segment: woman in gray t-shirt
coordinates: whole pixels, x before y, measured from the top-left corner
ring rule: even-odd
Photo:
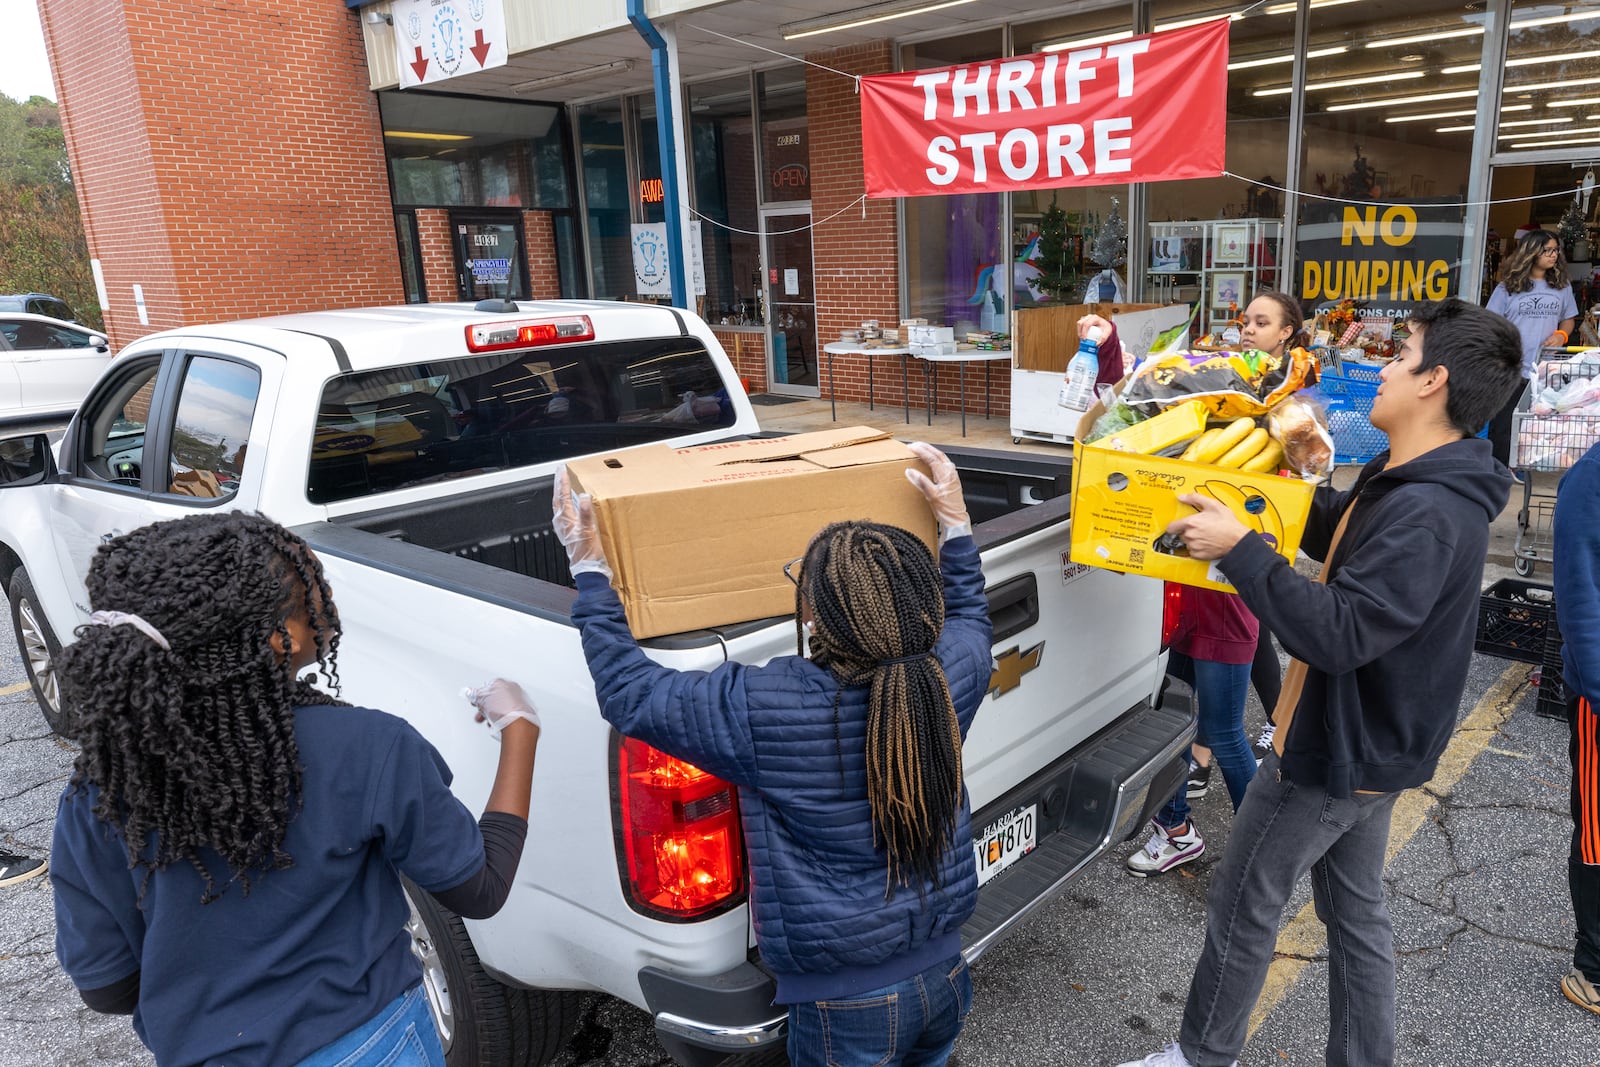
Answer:
[[[1531,380],[1543,346],[1565,346],[1576,319],[1577,308],[1558,236],[1540,228],[1524,234],[1502,265],[1501,280],[1489,298],[1487,308],[1504,316],[1519,329],[1523,349],[1522,382],[1490,424],[1489,435],[1496,459],[1509,464],[1509,447],[1512,418]]]

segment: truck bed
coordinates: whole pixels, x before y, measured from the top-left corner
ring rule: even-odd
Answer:
[[[552,476],[545,475],[489,492],[375,511],[337,521],[333,524],[456,557],[558,586],[574,587],[564,549],[551,528]],[[1065,502],[1070,490],[1071,459],[1046,456],[1035,457],[978,449],[946,451],[958,468],[980,548],[994,540],[1015,537],[1066,518]],[[306,531],[313,545],[324,549],[352,551],[364,540],[334,535],[319,523],[320,532]],[[384,550],[368,541],[365,548],[378,556],[370,562],[408,560],[429,570],[425,555]],[[1037,509],[1037,514],[1020,514],[1048,501],[1059,501],[1058,507]],[[1013,522],[995,521],[1014,516]],[[448,568],[459,576],[460,568]]]

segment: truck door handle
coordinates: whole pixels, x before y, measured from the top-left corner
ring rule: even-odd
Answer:
[[[1028,629],[1039,621],[1039,597],[1035,574],[1029,572],[1006,581],[985,591],[988,613],[994,630],[993,641],[997,642]]]

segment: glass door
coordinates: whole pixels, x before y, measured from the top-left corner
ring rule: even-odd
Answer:
[[[450,218],[453,240],[459,300],[469,302],[488,299],[526,299],[529,292],[522,221],[519,213],[474,213],[452,212]]]
[[[768,386],[769,392],[812,397],[820,396],[815,295],[813,281],[811,215],[809,203],[763,209],[762,222],[768,338]]]

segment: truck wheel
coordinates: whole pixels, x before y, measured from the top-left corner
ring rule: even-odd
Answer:
[[[566,1043],[576,1022],[581,997],[573,992],[516,989],[499,982],[483,970],[462,920],[409,880],[403,879],[410,910],[407,927],[412,939],[412,948],[424,971],[423,984],[450,1067],[539,1067],[554,1058]]]
[[[50,728],[59,735],[70,736],[72,724],[62,707],[59,680],[56,669],[61,646],[51,629],[25,569],[19,568],[13,575],[8,592],[13,628],[25,670],[36,700]]]

